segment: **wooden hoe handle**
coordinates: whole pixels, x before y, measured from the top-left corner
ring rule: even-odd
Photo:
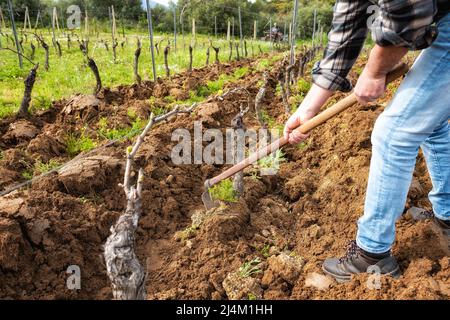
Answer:
[[[283,137],[270,144],[260,149],[255,153],[254,153],[247,158],[233,166],[217,176],[205,181],[205,187],[208,188],[218,183],[223,180],[228,178],[252,164],[279,149],[289,142]],[[357,99],[354,93],[352,93],[346,97],[313,118],[296,128],[295,131],[305,134],[357,103]],[[409,67],[405,64],[401,63],[388,74],[386,80],[387,84],[399,78],[404,75],[409,71]]]

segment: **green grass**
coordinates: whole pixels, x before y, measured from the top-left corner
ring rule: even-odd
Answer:
[[[88,151],[96,147],[96,144],[90,137],[86,136],[84,131],[79,135],[77,135],[73,133],[69,133],[67,136],[66,141],[66,150],[69,155],[73,157],[74,156],[78,155],[79,153]]]
[[[88,67],[74,36],[72,36],[71,49],[67,45],[67,38],[62,36],[59,40],[62,48],[62,57],[58,57],[56,48],[52,45],[51,36],[48,30],[38,30],[38,34],[43,33],[46,43],[50,46],[50,67],[47,72],[44,68],[45,51],[36,42],[33,35],[28,35],[28,41],[23,43],[25,56],[29,56],[31,51],[30,44],[31,39],[36,47],[35,57],[34,61],[40,63],[35,84],[32,95],[31,110],[44,109],[49,108],[53,101],[69,96],[75,93],[92,93],[95,83],[95,79]],[[130,84],[134,82],[133,68],[134,52],[136,48],[136,39],[140,37],[142,44],[142,51],[139,63],[139,73],[144,80],[153,78],[149,45],[149,40],[145,33],[126,34],[126,40],[120,35],[116,40],[120,43],[126,41],[124,48],[117,46],[117,60],[114,62],[111,46],[110,33],[101,33],[98,40],[96,36],[91,36],[89,46],[89,55],[95,60],[105,87],[112,87],[122,84]],[[24,59],[24,69],[19,68],[16,55],[12,52],[1,50],[0,55],[0,118],[9,116],[18,110],[23,93],[24,87],[23,82],[32,66],[30,62]],[[188,47],[191,41],[191,37],[187,36],[183,39],[178,39],[177,51],[171,50],[168,61],[171,74],[178,73],[187,69],[189,64]],[[204,67],[206,60],[206,49],[209,43],[208,36],[198,35],[193,57],[193,68]],[[215,40],[212,45],[221,47],[219,58],[221,62],[228,62],[229,49],[228,44],[225,40]],[[156,72],[159,77],[165,77],[164,55],[161,49],[160,53],[156,55]],[[260,45],[264,52],[270,52],[270,43],[261,41],[249,42],[249,46],[253,45],[255,49]],[[109,51],[98,41],[105,38],[109,44]],[[169,40],[171,35],[155,35],[155,41],[164,37]],[[6,29],[2,31],[11,34],[11,30]],[[6,43],[4,36],[2,36],[2,44]],[[212,54],[210,61],[214,61],[214,54]],[[12,42],[8,42],[9,47],[13,47]],[[161,45],[166,46],[167,40]]]
[[[133,120],[131,127],[108,128],[107,118],[103,117],[99,119],[98,126],[98,132],[101,137],[105,139],[113,140],[120,139],[126,137],[130,138],[135,136],[140,133],[146,124],[146,122],[138,117]]]
[[[298,80],[297,85],[297,89],[300,94],[306,95],[307,93],[310,89],[312,84],[311,83],[311,82],[305,80],[305,79],[302,78]]]
[[[237,69],[236,69],[232,75],[228,75],[224,74],[220,75],[218,79],[214,81],[208,81],[205,85],[200,87],[197,91],[197,96],[202,97],[206,97],[213,94],[217,93],[224,89],[225,85],[236,81],[246,76],[251,70],[247,67],[242,67]]]
[[[280,164],[286,161],[285,155],[283,151],[279,148],[273,155],[269,155],[259,160],[258,160],[257,164],[260,169],[268,169],[272,168],[274,169],[278,169]]]
[[[219,200],[227,202],[236,202],[238,201],[236,193],[236,191],[233,186],[233,181],[230,179],[225,179],[218,184],[209,189],[210,194],[213,199]]]
[[[58,161],[53,159],[52,158],[49,162],[45,163],[40,160],[38,160],[35,162],[34,169],[34,174],[38,174],[37,175],[46,173],[56,168],[62,164]]]
[[[259,266],[261,262],[260,258],[255,258],[250,261],[245,262],[239,269],[238,272],[240,277],[242,278],[246,278],[251,276],[262,272],[262,271]]]

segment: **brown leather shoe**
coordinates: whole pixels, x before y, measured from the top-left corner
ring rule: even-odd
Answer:
[[[400,276],[400,268],[395,258],[389,252],[382,254],[373,254],[366,252],[357,246],[356,241],[351,241],[348,246],[346,254],[340,258],[329,258],[324,261],[322,268],[325,273],[334,277],[339,282],[350,281],[352,274],[364,273],[372,270],[372,272],[379,270],[380,274],[396,277]]]
[[[436,217],[434,217],[433,221],[438,231],[442,237],[442,242],[447,244],[448,248],[446,249],[450,250],[450,221],[447,221],[441,220]]]

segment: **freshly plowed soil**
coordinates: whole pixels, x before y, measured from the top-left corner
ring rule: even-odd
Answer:
[[[152,110],[148,100],[153,96],[155,105],[164,105],[164,96],[175,96],[180,100],[189,98],[189,91],[238,67],[248,66],[251,72],[238,82],[227,85],[223,92],[243,86],[248,92],[241,90],[199,106],[192,115],[181,114],[157,126],[150,132],[138,153],[136,163],[145,169],[143,212],[136,235],[138,255],[147,272],[148,299],[247,299],[251,297],[270,299],[450,299],[450,256],[430,220],[415,221],[406,213],[397,224],[397,239],[393,251],[401,266],[402,276],[398,279],[381,277],[379,289],[370,289],[373,278],[366,274],[353,277],[349,283],[341,284],[323,276],[320,265],[326,257],[343,255],[347,243],[355,237],[357,219],[362,215],[371,151],[370,137],[373,124],[398,85],[398,80],[381,102],[366,107],[356,106],[314,131],[305,145],[285,147],[286,158],[277,175],[256,179],[246,170],[244,192],[239,201],[205,212],[200,198],[204,180],[222,171],[227,166],[209,165],[174,165],[170,157],[172,147],[171,134],[177,127],[193,131],[193,121],[202,121],[203,128],[229,128],[232,119],[250,100],[252,108],[243,119],[247,128],[258,127],[253,105],[263,74],[256,69],[257,61],[244,60],[226,65],[212,66],[175,76],[168,80],[103,90],[98,97],[78,95],[55,103],[53,108],[26,119],[6,119],[0,125],[0,146],[3,151],[0,163],[0,191],[24,180],[23,174],[38,158],[45,163],[52,159],[64,162],[71,158],[66,151],[66,134],[84,129],[87,134],[94,134],[99,118],[106,117],[111,124],[130,123],[126,110],[133,109],[139,117],[147,118]],[[126,202],[120,183],[124,175],[125,150],[131,141],[123,141],[77,157],[70,165],[35,182],[29,187],[0,198],[0,298],[30,299],[111,299],[112,295],[102,253],[110,228],[125,208]],[[419,157],[406,209],[412,206],[431,207],[426,198],[431,186],[424,161]],[[281,125],[287,118],[274,81],[267,93],[263,108]],[[66,288],[67,267],[77,264],[81,270],[81,290],[70,290]],[[258,271],[245,279],[235,275],[243,263],[259,257]],[[278,69],[270,67],[270,75],[275,78]]]

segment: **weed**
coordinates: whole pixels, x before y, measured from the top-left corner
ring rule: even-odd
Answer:
[[[257,298],[255,294],[251,292],[249,293],[248,294],[248,300],[257,300]]]
[[[75,156],[81,152],[89,151],[90,150],[94,148],[95,148],[96,144],[92,139],[85,135],[84,131],[78,136],[73,133],[69,133],[66,139],[66,151],[71,157]]]
[[[129,109],[131,108],[127,109],[127,115],[131,120],[135,120],[137,117],[136,111],[133,109]]]
[[[45,163],[40,160],[37,160],[34,165],[34,173],[39,174],[43,174],[48,172],[56,168],[62,164],[58,161],[53,159],[52,158],[49,162]]]
[[[233,183],[231,179],[225,179],[218,184],[212,187],[209,191],[212,198],[215,199],[227,202],[236,202],[238,201],[236,193],[236,191],[233,186]]]
[[[257,164],[260,169],[278,169],[281,163],[286,161],[285,155],[283,151],[279,148],[275,153],[267,156],[259,160],[258,160]]]
[[[297,145],[298,149],[303,150],[309,149],[308,148],[310,144],[310,142],[306,141],[305,141],[301,142],[301,143]]]
[[[33,178],[34,174],[32,170],[33,169],[28,169],[22,172],[22,177],[26,179],[27,180],[31,180]]]
[[[145,122],[141,119],[137,117],[132,123],[131,127],[112,128],[112,129],[108,128],[107,118],[101,117],[98,123],[98,132],[102,137],[106,139],[113,140],[120,139],[124,137],[133,137],[139,133],[143,128],[145,126]]]
[[[270,116],[265,110],[261,110],[261,115],[263,122],[268,123],[266,124],[270,127],[273,127],[275,123],[275,119]]]
[[[261,250],[260,251],[264,258],[268,258],[270,256],[270,252],[271,244],[265,244]]]
[[[240,277],[242,278],[246,278],[251,276],[255,274],[261,273],[262,271],[259,267],[259,263],[260,265],[261,261],[259,258],[255,258],[250,261],[246,262],[240,267],[238,272]]]
[[[303,79],[299,79],[297,85],[297,89],[300,94],[302,94],[306,95],[306,93],[310,90],[311,86],[311,83]]]

